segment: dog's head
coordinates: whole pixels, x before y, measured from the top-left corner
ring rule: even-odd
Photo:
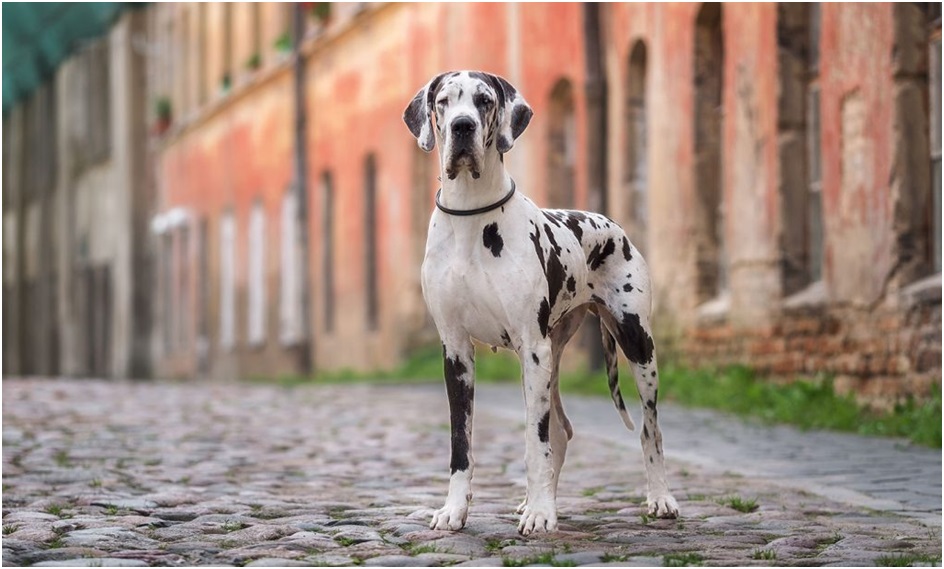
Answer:
[[[449,179],[454,179],[461,171],[468,171],[474,179],[479,177],[486,153],[493,151],[504,154],[513,147],[515,139],[525,130],[532,116],[532,110],[515,88],[504,79],[496,75],[475,71],[446,72],[436,76],[417,93],[404,112],[404,121],[424,151],[431,151],[438,136],[445,172]]]

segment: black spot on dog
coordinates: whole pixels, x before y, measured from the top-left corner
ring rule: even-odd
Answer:
[[[649,462],[652,463],[654,463],[654,460],[652,456],[649,457]]]
[[[602,298],[595,294],[594,294],[592,295],[591,296],[591,301],[597,304],[601,305],[605,305],[605,301]]]
[[[500,257],[504,245],[504,241],[499,232],[497,223],[493,223],[486,225],[483,231],[483,245],[490,250],[494,257]]]
[[[642,326],[638,315],[624,312],[622,320],[617,329],[617,339],[625,355],[631,362],[639,364],[646,364],[651,361],[654,347],[652,339]]]
[[[546,271],[546,267],[543,249],[541,245],[540,238],[540,234],[539,230],[535,227],[535,232],[530,234],[529,235],[532,242],[535,248],[536,254],[540,262],[542,270]]]
[[[588,265],[591,270],[597,270],[615,250],[615,244],[612,238],[610,238],[604,243],[596,245],[587,258]]]
[[[531,357],[532,355],[532,359],[536,365],[539,365],[540,364],[540,360],[536,353],[532,352]]]
[[[580,225],[580,221],[586,217],[576,212],[570,212],[570,215],[568,215],[565,224],[575,236],[577,238],[578,242],[582,244],[582,239],[583,231]]]
[[[645,439],[649,439],[650,437],[649,432],[647,426],[644,425],[643,428],[643,436]]]
[[[566,276],[565,271],[555,250],[551,249],[548,254],[546,270],[546,277],[548,285],[548,297],[550,301],[550,307],[552,310],[563,287]]]
[[[555,252],[559,255],[561,251],[561,247],[558,244],[551,229],[550,229],[549,225],[545,224],[544,226],[545,232],[549,241]]]
[[[626,292],[631,292],[633,289],[632,285],[630,283],[626,283],[623,287],[623,291]]]
[[[651,373],[651,377],[656,377],[657,373],[656,371],[652,371]]]
[[[630,245],[628,239],[624,236],[622,240],[622,249],[623,255],[625,260],[628,261],[632,258]]]
[[[576,282],[574,277],[572,274],[567,280],[566,287],[567,285],[567,290],[572,293],[575,293],[576,286]]]
[[[543,298],[539,307],[537,317],[539,326],[543,337],[547,337],[550,314],[550,306],[547,298]]]
[[[451,453],[450,468],[452,473],[468,470],[469,466],[469,442],[466,431],[472,408],[473,394],[473,384],[462,379],[468,369],[458,356],[451,358],[446,356],[445,346],[443,350],[444,362],[444,373],[450,410],[451,428]]]
[[[592,290],[594,287],[593,283],[587,283],[588,288]]]
[[[539,440],[544,443],[548,442],[549,438],[549,421],[550,413],[548,410],[540,420],[537,427],[538,431]]]
[[[555,215],[545,210],[542,210],[542,213],[549,222],[556,227],[561,227],[561,223]]]
[[[503,330],[501,336],[501,338],[505,346],[510,346],[511,344],[511,340],[507,330]]]
[[[653,400],[647,400],[646,402],[646,406],[650,409],[655,409],[656,407],[656,402]]]

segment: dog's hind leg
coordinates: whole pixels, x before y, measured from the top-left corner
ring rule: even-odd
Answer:
[[[679,512],[678,504],[669,492],[665,472],[661,430],[658,424],[657,402],[658,398],[658,371],[656,354],[648,318],[635,313],[623,312],[618,319],[611,310],[604,317],[605,325],[616,339],[627,358],[634,375],[641,402],[643,415],[642,430],[640,437],[648,483],[648,493],[647,497],[648,513],[663,518],[676,518]]]

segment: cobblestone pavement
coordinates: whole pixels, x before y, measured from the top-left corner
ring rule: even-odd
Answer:
[[[3,565],[238,565],[261,566],[344,565],[682,565],[867,565],[902,562],[941,564],[940,501],[922,509],[900,508],[914,496],[882,497],[885,511],[859,504],[855,496],[869,496],[875,487],[827,497],[844,482],[827,474],[829,464],[820,464],[819,487],[807,492],[793,463],[814,460],[820,455],[803,447],[825,444],[814,435],[792,435],[786,457],[769,447],[751,468],[761,472],[780,461],[785,467],[782,477],[741,474],[753,440],[746,434],[717,433],[722,443],[702,442],[706,449],[673,450],[673,445],[692,444],[694,434],[712,435],[699,412],[664,406],[669,481],[683,513],[680,520],[654,520],[644,517],[645,478],[636,435],[619,430],[615,411],[604,429],[596,401],[564,398],[577,430],[562,476],[559,495],[560,532],[521,538],[513,511],[524,494],[522,412],[515,388],[479,387],[475,420],[475,495],[467,528],[456,533],[426,529],[433,508],[441,507],[448,481],[448,412],[443,386],[329,386],[286,388],[242,384],[151,383],[4,379],[3,388]],[[900,450],[907,461],[885,469],[907,474],[913,455],[921,476],[928,472],[924,453]],[[758,504],[755,512],[743,512],[731,507],[733,497]],[[719,454],[739,436],[744,444],[729,457]],[[884,456],[852,457],[862,463],[884,460]],[[855,453],[851,442],[841,453]],[[698,459],[711,454],[714,464]]]

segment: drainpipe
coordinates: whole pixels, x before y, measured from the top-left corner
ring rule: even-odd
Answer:
[[[582,5],[584,32],[584,44],[586,77],[585,90],[587,117],[587,172],[588,204],[589,210],[607,214],[607,88],[604,58],[604,52],[600,13],[601,7],[599,3],[591,2]],[[586,326],[585,345],[588,351],[588,363],[591,370],[603,369],[603,350],[599,335],[599,325]]]
[[[293,7],[293,57],[295,134],[294,157],[294,177],[293,190],[296,194],[298,222],[297,227],[297,241],[300,253],[299,271],[300,277],[302,324],[302,342],[300,354],[300,370],[307,375],[313,372],[313,344],[310,285],[309,258],[309,238],[307,144],[307,110],[305,93],[306,61],[301,48],[305,24],[305,15],[302,3],[295,3]]]

